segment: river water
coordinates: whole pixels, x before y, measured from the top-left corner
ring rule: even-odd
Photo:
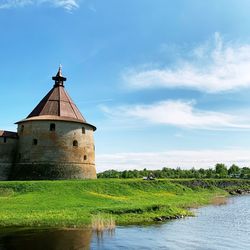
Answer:
[[[38,231],[30,230],[10,230],[0,231],[0,250],[71,250],[94,249],[104,249],[108,250],[117,249],[191,249],[235,249],[250,250],[250,196],[239,196],[228,199],[230,200],[226,205],[214,206],[213,205],[197,209],[195,212],[197,216],[146,226],[117,227],[114,232],[106,232],[102,235],[98,235],[88,230],[42,230]]]

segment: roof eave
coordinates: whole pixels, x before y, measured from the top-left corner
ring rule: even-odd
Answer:
[[[18,134],[17,133],[12,131],[0,130],[0,137],[3,137],[17,139],[18,138]]]
[[[64,117],[66,118],[61,117],[56,119],[54,118],[44,118],[41,116],[36,116],[38,117],[33,117],[26,119],[28,118],[15,122],[15,124],[18,124],[31,121],[59,121],[72,122],[84,124],[91,127],[94,130],[92,131],[96,131],[97,128],[93,125],[84,121],[79,120],[71,118]]]

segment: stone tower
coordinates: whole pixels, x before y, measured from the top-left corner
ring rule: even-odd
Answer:
[[[95,148],[93,134],[96,129],[96,127],[86,122],[86,121],[74,103],[65,90],[64,85],[66,78],[62,76],[61,66],[56,76],[52,78],[55,82],[53,87],[28,116],[27,118],[16,123],[18,126],[18,138],[15,161],[10,174],[10,179],[20,180],[50,179],[92,179],[96,178],[95,160]]]
[[[13,132],[0,130],[0,181],[2,180],[6,180],[8,179],[15,159],[16,151],[17,147],[18,137],[17,133]]]

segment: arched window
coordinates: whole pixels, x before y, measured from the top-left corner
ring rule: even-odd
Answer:
[[[84,160],[87,160],[87,155],[84,155]]]
[[[82,127],[82,134],[85,134],[85,129],[86,128]]]
[[[57,126],[53,123],[51,123],[50,126],[50,131],[55,131],[56,127]]]
[[[76,140],[73,141],[73,146],[76,147],[78,147],[78,141]]]
[[[38,144],[38,140],[37,139],[33,139],[33,145],[37,145]]]

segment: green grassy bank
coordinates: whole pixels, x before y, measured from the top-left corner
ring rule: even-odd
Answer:
[[[225,189],[233,189],[242,188],[250,190],[250,180],[238,180],[234,182],[233,180],[204,180],[199,183],[195,180],[166,180],[146,181],[135,179],[99,179],[97,180],[71,181],[26,181],[0,182],[0,227],[21,226],[41,227],[48,226],[57,227],[61,226],[70,227],[79,227],[91,223],[92,216],[100,213],[103,217],[112,215],[117,224],[125,224],[147,222],[153,221],[156,217],[163,216],[171,218],[177,216],[191,214],[186,208],[209,204],[215,196],[228,195]],[[227,182],[227,184],[224,188],[222,184]]]

